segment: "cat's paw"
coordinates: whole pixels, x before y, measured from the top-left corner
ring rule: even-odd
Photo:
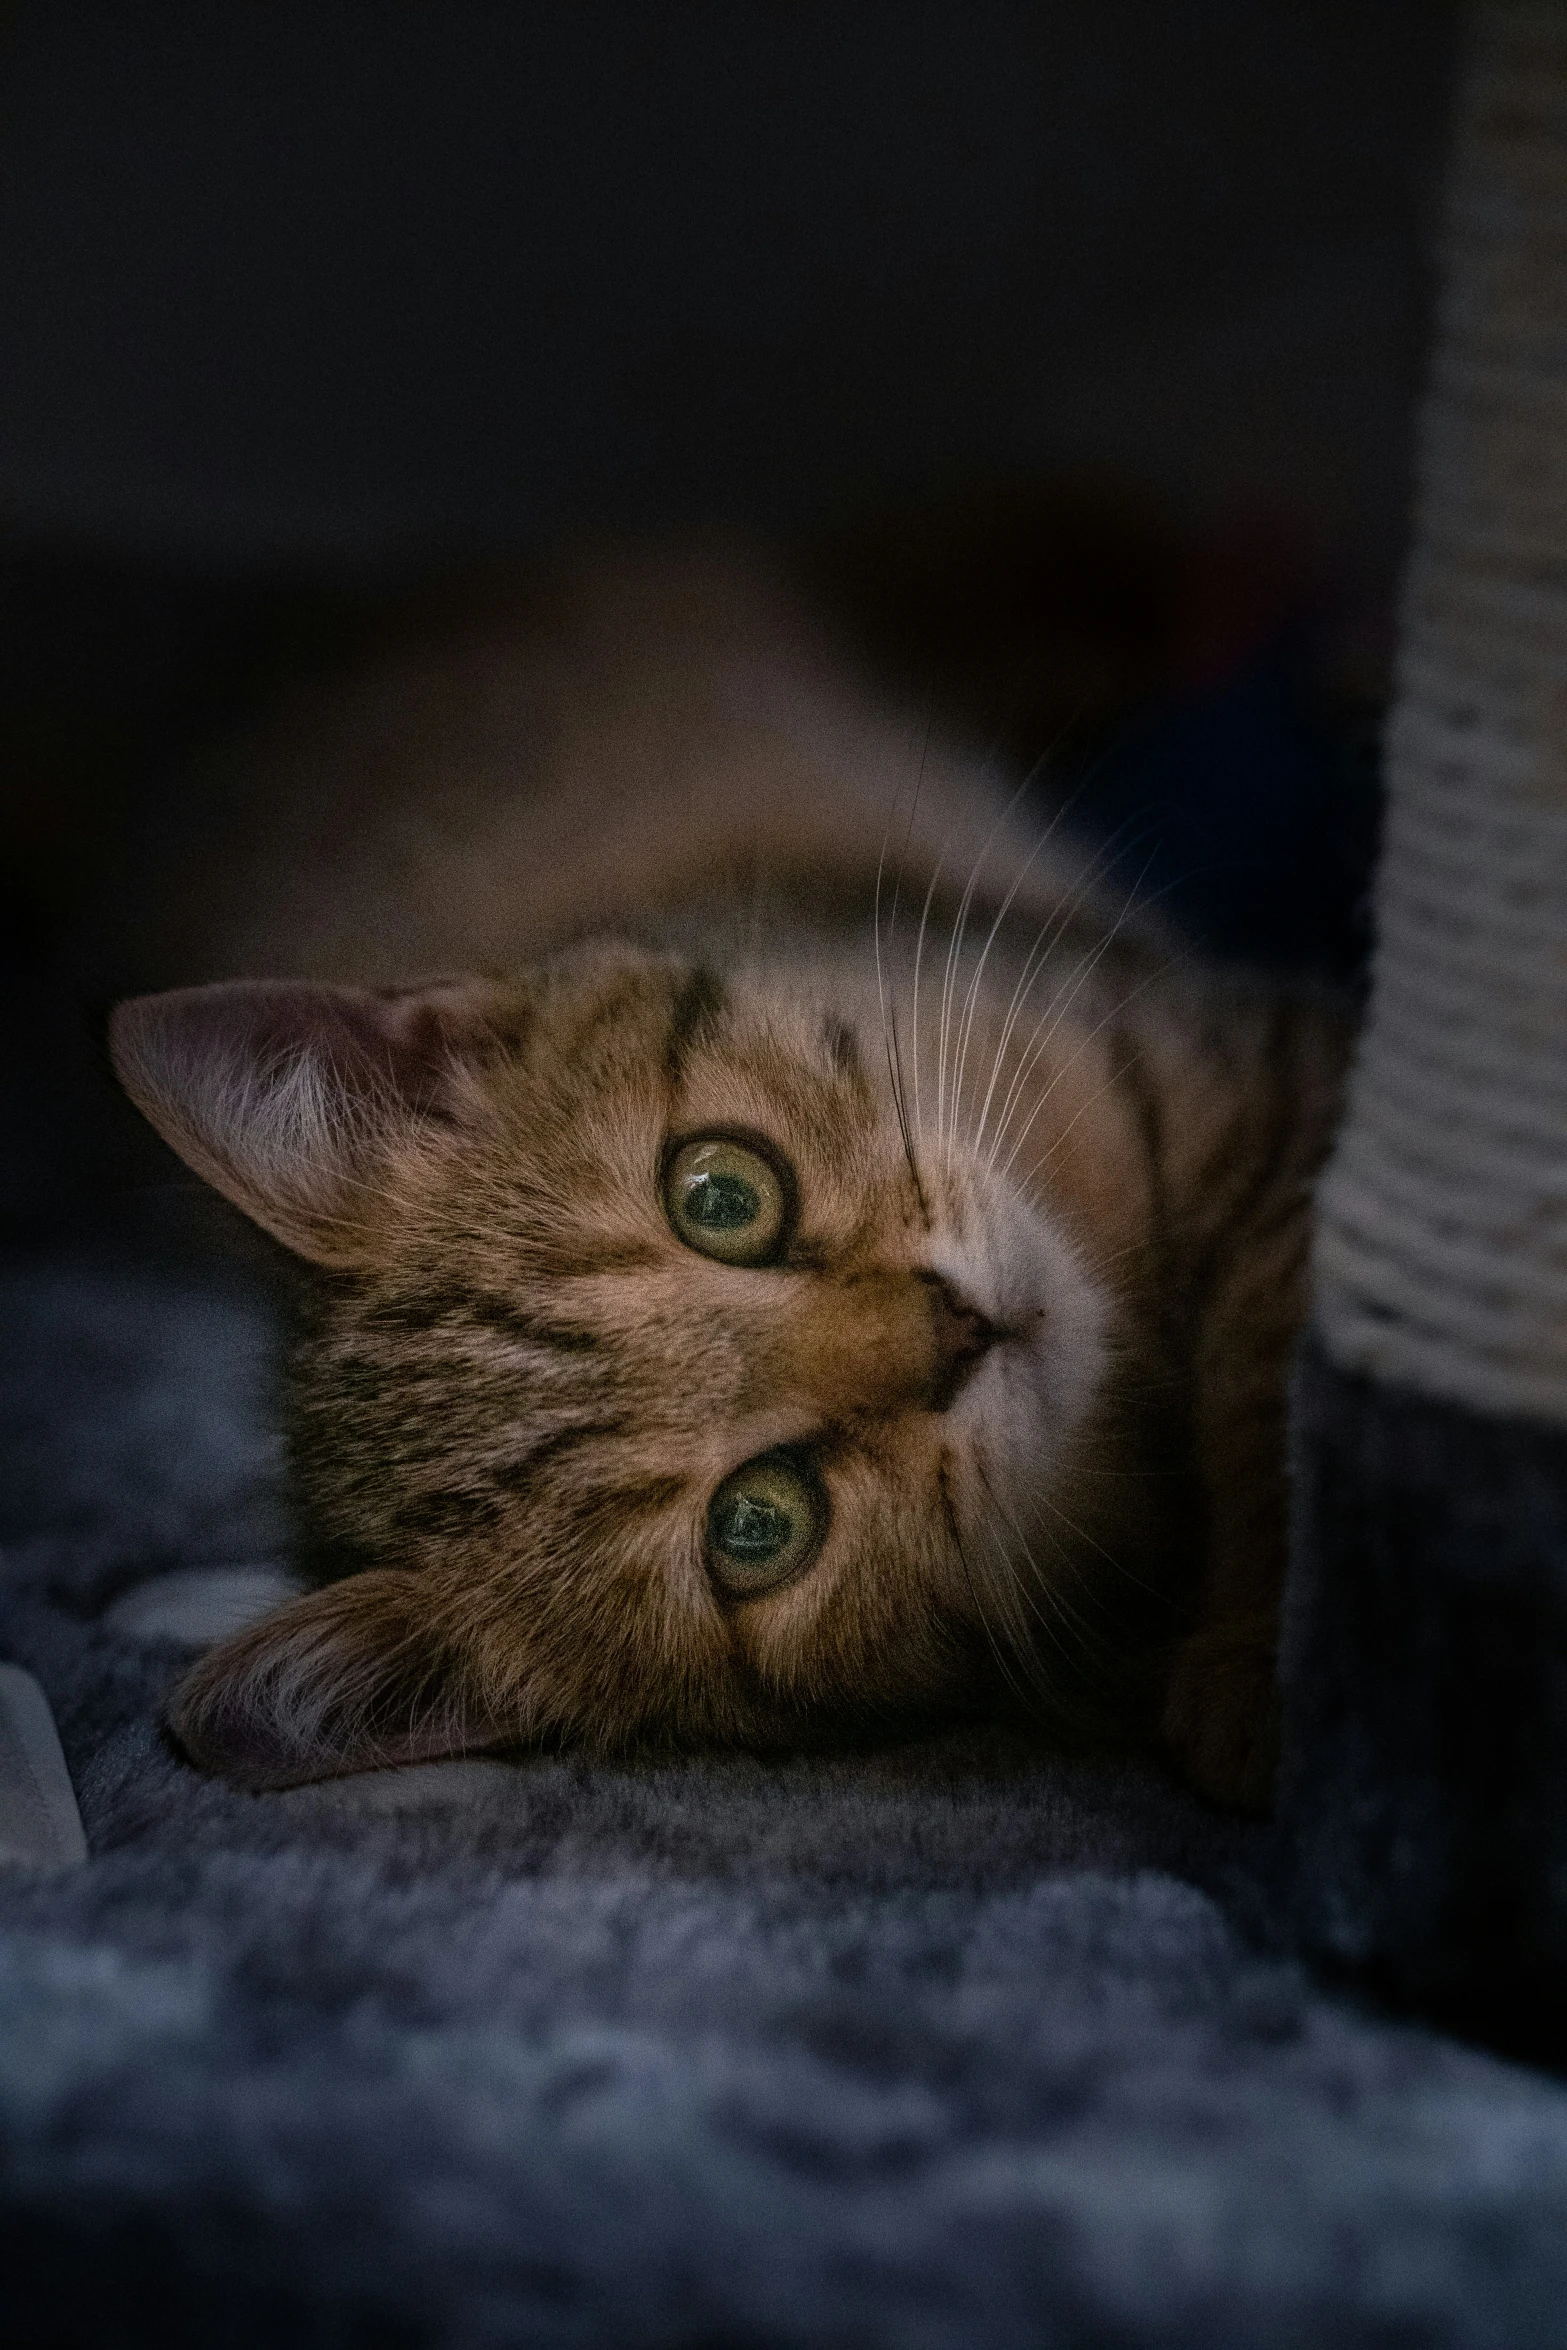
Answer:
[[[1270,1811],[1278,1751],[1278,1702],[1276,1684],[1276,1643],[1272,1624],[1214,1626],[1189,1636],[1175,1652],[1160,1727],[1161,1739],[1189,1783],[1217,1803],[1258,1816]]]

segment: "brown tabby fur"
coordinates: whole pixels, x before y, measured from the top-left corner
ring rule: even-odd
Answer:
[[[316,1308],[294,1370],[293,1453],[308,1528],[338,1577],[208,1654],[175,1695],[172,1722],[196,1761],[257,1787],[433,1754],[530,1740],[796,1742],[982,1705],[1030,1704],[1071,1734],[1138,1736],[1153,1722],[1194,1781],[1225,1800],[1264,1801],[1284,1504],[1283,1377],[1301,1312],[1307,1191],[1330,1134],[1342,1055],[1336,1021],[1316,1005],[1203,971],[1153,927],[1095,902],[1086,858],[1039,839],[986,771],[875,704],[764,585],[719,565],[626,563],[567,578],[549,599],[304,703],[253,751],[245,821],[177,887],[165,927],[188,976],[267,975],[123,1004],[111,1035],[124,1084],[176,1150],[321,1274]],[[715,1131],[764,1137],[792,1171],[797,1212],[781,1261],[747,1270],[693,1253],[666,1220],[660,1176],[672,1143]],[[832,1503],[821,1553],[793,1583],[739,1602],[720,1593],[703,1553],[708,1499],[736,1466],[781,1444],[810,1448]],[[407,983],[408,972],[479,968],[499,976]]]

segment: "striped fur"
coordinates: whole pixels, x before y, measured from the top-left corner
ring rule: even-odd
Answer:
[[[706,675],[689,756],[705,772],[726,752],[710,826],[675,789],[653,907],[617,909],[627,936],[554,947],[519,920],[520,976],[385,990],[302,980],[187,990],[121,1007],[113,1044],[129,1090],[190,1163],[321,1271],[293,1375],[292,1452],[306,1524],[335,1580],[204,1658],[174,1699],[175,1729],[200,1762],[257,1786],[477,1745],[797,1740],[870,1731],[960,1708],[1027,1705],[1071,1736],[1164,1734],[1191,1774],[1217,1795],[1256,1802],[1266,1786],[1271,1655],[1283,1532],[1283,1366],[1301,1315],[1307,1194],[1334,1116],[1342,1044],[1328,1012],[1195,970],[1097,905],[1078,864],[1031,838],[979,770],[912,742],[811,656],[757,686],[757,646],[668,653],[663,610],[625,661],[658,702],[646,736],[667,763],[671,700]],[[674,1140],[716,1131],[759,1136],[790,1173],[798,1211],[780,1262],[744,1269],[693,1253],[664,1215],[661,1173]],[[737,1603],[714,1582],[705,1550],[708,1501],[740,1463],[781,1446],[809,1450],[831,1504],[821,1550],[793,1583]],[[581,787],[564,717],[555,766],[529,773],[539,840],[564,838],[554,798]],[[525,877],[525,821],[503,794],[474,852]],[[359,909],[379,953],[398,912],[380,874]],[[588,833],[576,903],[596,915],[612,892]],[[779,729],[800,824],[780,833]],[[557,655],[520,639],[513,657],[536,683]],[[461,913],[423,907],[407,923],[421,939]],[[618,770],[605,784],[604,831],[632,786]]]

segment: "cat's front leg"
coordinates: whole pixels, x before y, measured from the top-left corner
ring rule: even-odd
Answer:
[[[1241,1619],[1210,1624],[1186,1637],[1175,1650],[1160,1726],[1161,1739],[1187,1781],[1215,1802],[1259,1816],[1270,1810],[1278,1751],[1279,1709],[1276,1682],[1277,1623],[1273,1610],[1265,1610]]]

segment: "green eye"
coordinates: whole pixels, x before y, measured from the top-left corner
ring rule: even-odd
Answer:
[[[731,1596],[744,1597],[770,1589],[799,1573],[815,1554],[826,1531],[828,1504],[821,1481],[809,1463],[788,1452],[761,1455],[732,1474],[715,1493],[708,1513],[708,1548],[714,1578]]]
[[[748,1266],[768,1263],[776,1254],[784,1233],[788,1204],[783,1178],[772,1162],[755,1149],[724,1137],[686,1143],[674,1154],[665,1177],[664,1198],[669,1221],[678,1238],[698,1252],[727,1263]]]

